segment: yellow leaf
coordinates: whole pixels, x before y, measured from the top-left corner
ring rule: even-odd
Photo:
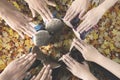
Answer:
[[[5,44],[5,49],[10,50],[11,47],[10,44]]]
[[[4,31],[2,33],[3,37],[8,37],[8,33]]]
[[[0,61],[0,70],[2,70],[6,67],[5,63],[1,60]]]
[[[18,51],[19,53],[25,51],[21,48],[19,48]]]
[[[115,47],[111,42],[109,45],[111,50],[114,50],[115,48]]]
[[[113,28],[113,32],[112,30],[113,35],[116,35],[120,32],[118,30],[114,29]]]
[[[104,50],[105,54],[110,54],[110,49],[106,49]]]
[[[19,37],[19,36],[15,31],[14,36],[14,37],[18,39]]]
[[[20,10],[20,6],[16,3],[18,2],[13,1],[13,5],[19,10]]]
[[[103,44],[102,43],[101,48],[105,49],[107,47]]]
[[[1,58],[4,60],[7,58],[6,55],[2,55]]]
[[[30,41],[29,40],[25,40],[25,45],[29,46],[30,45]]]
[[[93,37],[95,40],[98,39],[98,35],[99,34],[95,33],[94,32]]]
[[[2,46],[0,44],[0,52],[2,50]]]
[[[11,36],[15,35],[14,34],[13,30],[11,29],[8,31]]]

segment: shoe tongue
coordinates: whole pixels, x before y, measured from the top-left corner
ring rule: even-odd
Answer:
[[[46,55],[38,48],[40,47],[34,46],[32,49],[32,53],[36,54],[37,56],[37,60],[43,61],[44,59],[45,61]]]
[[[40,47],[34,46],[32,49],[32,53],[36,53],[37,55],[37,60],[40,60],[43,64],[47,65],[50,64],[52,69],[59,67],[60,67],[60,64],[57,63],[57,60],[56,60],[50,56],[47,55],[42,52],[39,48]]]

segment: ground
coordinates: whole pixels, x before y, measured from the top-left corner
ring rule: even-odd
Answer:
[[[120,0],[118,3],[105,13],[101,20],[99,21],[98,25],[98,29],[94,30],[86,37],[85,41],[94,46],[98,49],[101,53],[102,54],[107,57],[118,63],[120,63]],[[24,40],[14,31],[1,19],[0,24],[0,73],[8,64],[8,63],[17,58],[23,54],[24,54],[28,53],[30,47],[33,46],[32,40],[27,36],[26,37]],[[72,1],[73,0],[52,0],[57,4],[56,8],[50,8],[53,13],[57,13],[57,17],[59,18],[64,16],[66,11],[68,8]],[[22,0],[9,0],[14,6],[27,16],[31,17],[31,13],[29,9],[28,8],[27,4]],[[53,45],[48,45],[44,50],[49,53],[52,53],[54,56],[58,56],[55,50],[54,54],[52,50],[53,48],[53,47],[57,46],[57,48],[61,49],[61,46],[59,45],[65,45],[69,44],[69,40],[64,40],[63,42],[57,43]],[[42,22],[42,20],[40,16],[38,15],[34,22],[38,23]],[[98,5],[97,1],[96,3],[90,6],[90,8],[94,7]],[[69,35],[65,33],[66,38],[71,38],[70,35]],[[106,80],[110,80],[108,79],[103,79]],[[103,75],[102,77],[104,77]],[[103,80],[102,78],[101,80]],[[51,49],[51,52],[50,51]]]

